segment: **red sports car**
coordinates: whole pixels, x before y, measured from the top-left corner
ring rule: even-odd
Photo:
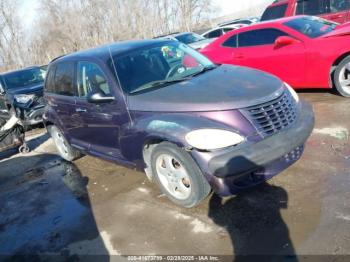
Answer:
[[[220,64],[232,64],[252,67],[258,69],[274,74],[295,88],[330,88],[335,87],[342,96],[350,97],[350,23],[340,25],[320,18],[308,16],[295,16],[261,23],[235,30],[224,35],[216,40],[200,51],[214,62]]]

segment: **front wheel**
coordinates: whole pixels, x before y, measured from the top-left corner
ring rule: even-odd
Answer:
[[[63,134],[56,126],[52,125],[53,126],[48,126],[48,131],[50,134],[54,142],[59,153],[62,158],[68,161],[72,161],[80,157],[81,157],[81,153],[70,145],[66,139]]]
[[[340,62],[340,63],[336,68],[333,78],[334,84],[339,94],[345,97],[350,97],[350,56],[348,56]]]
[[[189,208],[195,206],[205,198],[209,193],[211,189],[210,186],[204,177],[198,166],[187,152],[173,144],[167,142],[163,142],[155,147],[152,153],[151,160],[151,165],[154,176],[163,193],[167,195],[170,200],[181,206]]]

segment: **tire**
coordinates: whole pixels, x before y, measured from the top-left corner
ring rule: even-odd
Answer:
[[[348,56],[341,61],[334,72],[333,78],[333,82],[336,89],[340,95],[346,97],[350,97],[350,56]]]
[[[198,166],[189,154],[184,150],[169,142],[162,142],[153,149],[151,157],[151,167],[155,180],[160,187],[162,192],[172,201],[176,204],[188,208],[190,208],[195,206],[208,196],[211,190],[211,187],[203,175]]]
[[[69,161],[73,161],[81,157],[82,155],[78,150],[73,148],[66,139],[63,135],[63,134],[56,126],[52,125],[47,127],[48,131],[52,138],[61,157],[66,160]]]

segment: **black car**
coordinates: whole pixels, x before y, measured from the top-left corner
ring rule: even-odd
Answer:
[[[42,122],[42,116],[44,107],[43,92],[43,88],[46,71],[46,66],[36,66],[0,74],[0,118],[8,119],[10,110],[12,109],[16,110],[17,116],[20,117],[24,125],[34,125]]]

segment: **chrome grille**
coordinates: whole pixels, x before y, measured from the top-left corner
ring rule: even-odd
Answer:
[[[264,137],[272,135],[279,131],[284,129],[291,125],[296,119],[297,115],[297,107],[296,103],[289,92],[285,91],[281,96],[273,100],[266,103],[244,109],[244,114]]]

